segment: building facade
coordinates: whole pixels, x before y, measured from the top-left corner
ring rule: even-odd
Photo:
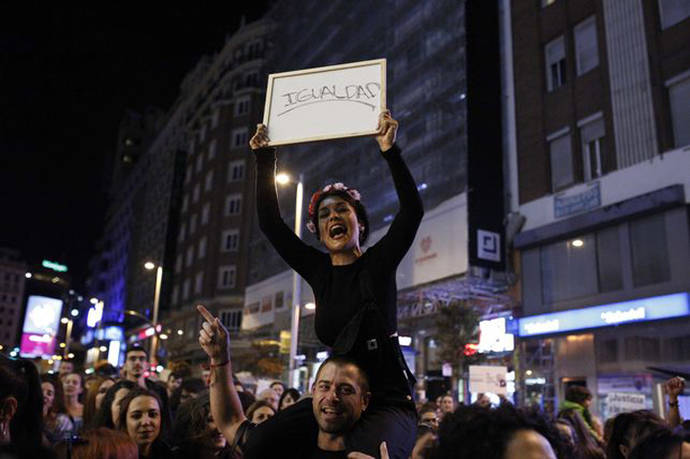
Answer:
[[[524,225],[513,241],[519,263],[521,311],[520,334],[526,398],[554,409],[569,385],[586,385],[595,395],[595,411],[606,418],[619,412],[626,393],[636,401],[638,408],[664,408],[657,384],[670,372],[690,365],[688,293],[690,289],[690,235],[688,212],[690,200],[690,49],[683,44],[690,40],[690,6],[669,0],[637,1],[515,0],[503,3],[508,16],[502,33],[510,55],[503,58],[506,70],[506,126],[511,210],[519,214]]]
[[[23,314],[23,307],[25,280],[25,275],[28,267],[18,251],[5,248],[0,249],[0,250],[0,344],[5,349],[13,348],[18,345],[19,333],[21,329]]]

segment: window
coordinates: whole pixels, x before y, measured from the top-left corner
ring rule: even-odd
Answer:
[[[237,251],[239,246],[239,229],[230,229],[232,230],[227,230],[222,233],[221,242],[221,252],[228,252]]]
[[[279,309],[283,307],[284,305],[284,291],[280,291],[275,294],[274,304],[275,302],[275,309]]]
[[[185,262],[186,267],[187,267],[191,266],[194,256],[194,247],[190,245],[187,249],[186,254],[186,264]]]
[[[598,343],[597,350],[598,352],[597,359],[603,363],[609,363],[616,362],[618,357],[618,340],[614,338],[615,339],[610,339],[604,340]]]
[[[218,283],[218,287],[223,288],[234,288],[236,280],[236,267],[233,265],[229,265],[225,266],[221,266],[219,269]]]
[[[202,226],[208,223],[210,210],[210,205],[209,203],[205,203],[202,209],[201,218],[201,224]]]
[[[194,185],[192,197],[192,202],[194,203],[198,202],[199,198],[200,191],[200,187],[198,183]]]
[[[203,164],[203,154],[200,153],[197,157],[196,160],[196,173],[198,173],[201,171]]]
[[[205,257],[206,253],[207,242],[207,238],[208,237],[204,236],[199,240],[198,247],[198,259],[202,259]]]
[[[599,282],[599,292],[605,292],[623,289],[622,259],[621,261],[621,246],[618,226],[601,230],[596,233],[597,251],[598,278]]]
[[[178,303],[179,297],[179,286],[177,285],[176,284],[173,288],[171,301],[173,305],[176,305]]]
[[[574,30],[576,67],[577,75],[581,75],[598,66],[598,50],[596,24],[595,17],[593,16],[577,25]]]
[[[206,136],[206,125],[205,123],[201,125],[201,128],[199,132],[199,137],[200,143],[204,141]]]
[[[215,158],[216,152],[216,140],[214,139],[212,140],[211,140],[209,144],[208,157],[209,160]]]
[[[194,153],[195,149],[195,144],[193,136],[192,139],[189,141],[188,154],[191,155]]]
[[[179,242],[183,242],[185,238],[186,227],[186,223],[182,223],[179,230],[178,236],[178,240]]]
[[[196,274],[195,279],[194,293],[196,294],[200,294],[202,290],[203,280],[203,272],[200,272]]]
[[[219,113],[220,109],[219,108],[215,108],[212,114],[211,123],[211,128],[213,128],[217,127],[219,120]]]
[[[659,0],[659,6],[662,30],[668,28],[682,21],[690,16],[690,3],[686,0]]]
[[[220,316],[221,321],[224,326],[230,331],[239,331],[241,327],[242,319],[242,309],[238,310],[233,310],[221,311]]]
[[[188,200],[189,202],[188,195],[186,194],[183,196],[181,212],[186,212],[188,209]]]
[[[189,183],[190,179],[191,181],[192,172],[192,168],[190,167],[188,168],[187,169],[185,175],[185,183]]]
[[[190,216],[189,225],[189,232],[190,236],[194,234],[196,230],[197,222],[197,214],[193,214]]]
[[[245,160],[237,160],[229,162],[228,173],[228,182],[239,181],[244,179],[245,173]]]
[[[259,80],[259,76],[257,71],[250,71],[252,72],[248,72],[245,76],[245,87],[254,86],[258,86]]]
[[[235,106],[235,116],[240,116],[246,114],[250,111],[251,100],[249,96],[246,96],[241,98],[237,99]]]
[[[176,273],[180,273],[182,268],[182,262],[183,262],[181,253],[180,255],[179,253],[176,258],[175,267],[175,271]]]
[[[590,121],[585,120],[579,123],[582,146],[584,178],[586,182],[602,176],[602,158],[605,146],[604,141],[605,132],[604,121],[600,113],[598,113],[597,118]]]
[[[669,94],[670,105],[675,148],[681,147],[690,144],[690,70],[668,82],[667,83]]]
[[[206,175],[205,180],[204,187],[204,191],[209,191],[212,189],[213,179],[213,171],[209,170]]]
[[[248,142],[248,128],[240,128],[232,131],[231,142],[231,148],[242,148],[247,146]]]
[[[572,184],[574,180],[572,157],[571,137],[568,128],[548,137],[550,155],[551,167],[552,191],[558,191]]]
[[[189,294],[190,284],[189,279],[186,279],[183,283],[183,300],[187,300],[189,298]]]
[[[241,208],[242,196],[239,194],[232,194],[226,197],[225,206],[225,216],[237,215],[241,213]]]
[[[629,336],[624,338],[625,356],[625,360],[649,360],[654,361],[660,359],[660,341],[658,337]]]
[[[549,304],[560,301],[586,296],[597,292],[597,265],[594,235],[590,234],[565,241],[561,241],[541,247],[541,262],[543,297],[544,303]]]
[[[664,213],[630,222],[630,241],[632,252],[633,274],[633,284],[638,287],[663,282],[670,280],[670,267],[668,261],[668,254]]]
[[[548,43],[545,47],[546,76],[547,84],[547,91],[552,92],[566,84],[566,65],[565,54],[564,37],[561,36],[556,39]]]

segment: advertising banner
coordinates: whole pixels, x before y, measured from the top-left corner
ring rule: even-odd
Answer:
[[[28,298],[25,318],[23,327],[20,348],[20,354],[25,357],[31,357],[49,355],[53,355],[55,348],[55,340],[60,322],[63,301],[55,298],[33,295]]]
[[[469,390],[473,393],[493,393],[499,395],[506,395],[507,391],[507,367],[503,366],[491,366],[469,365]]]

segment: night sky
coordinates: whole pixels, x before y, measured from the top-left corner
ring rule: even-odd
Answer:
[[[248,2],[224,2],[211,8],[166,5],[162,7],[115,4],[90,4],[86,8],[68,4],[48,6],[36,4],[35,8],[22,11],[0,6],[0,246],[19,249],[28,263],[39,263],[44,257],[68,265],[78,287],[84,276],[96,240],[102,232],[106,201],[103,184],[106,159],[114,151],[118,124],[126,109],[142,110],[151,104],[167,110],[175,99],[182,79],[202,55],[217,52],[222,47],[226,35],[237,29],[243,14],[249,21],[261,17],[270,0]]]

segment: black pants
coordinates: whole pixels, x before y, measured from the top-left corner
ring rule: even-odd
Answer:
[[[244,459],[253,459],[278,457],[285,458],[299,458],[308,457],[317,441],[318,427],[313,415],[312,406],[312,398],[305,398],[274,416],[254,429],[244,448]],[[379,446],[382,441],[386,441],[390,459],[408,459],[414,446],[416,435],[417,416],[414,408],[373,402],[362,415],[353,428],[346,436],[346,452],[358,451],[379,459]]]

